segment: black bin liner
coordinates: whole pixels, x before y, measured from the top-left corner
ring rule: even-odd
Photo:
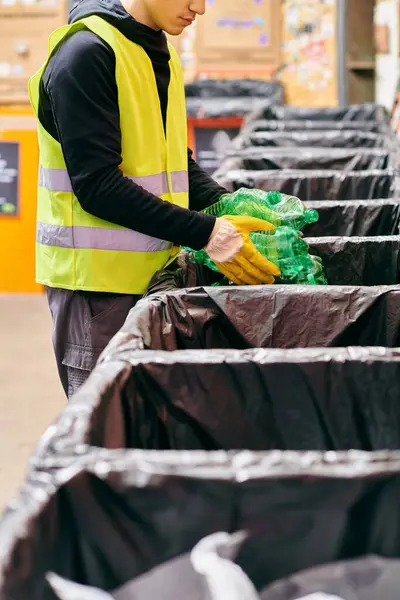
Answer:
[[[214,176],[216,177],[233,170],[248,170],[252,171],[263,170],[292,169],[319,169],[356,171],[367,170],[382,170],[396,166],[389,150],[379,149],[337,149],[305,148],[300,151],[296,148],[267,148],[258,147],[239,150],[232,149],[228,151],[228,155],[222,162]]]
[[[396,286],[347,287],[339,286],[269,286],[250,288],[197,288],[186,290],[157,293],[141,301],[131,313],[122,329],[110,346],[112,352],[114,342],[120,353],[120,339],[134,340],[135,348],[167,351],[178,350],[269,348],[292,348],[342,346],[374,346],[397,347],[400,343],[398,325],[400,318],[395,312],[399,310],[400,292]],[[351,252],[343,252],[341,262],[337,254],[330,260],[346,271],[346,257],[349,262]],[[331,244],[327,237],[328,243],[312,244],[312,250],[323,256]],[[359,247],[350,243],[344,247],[353,249],[352,258]],[[365,262],[366,256],[357,257],[358,263]],[[359,273],[354,270],[353,278],[360,280]],[[328,259],[328,276],[333,270]],[[248,314],[255,315],[249,323]],[[350,272],[353,268],[347,264],[347,268]],[[380,274],[371,276],[372,281]],[[302,315],[301,324],[298,315]]]
[[[286,169],[282,170],[250,171],[246,170],[229,171],[223,174],[220,170],[214,178],[231,193],[242,187],[255,188],[267,191],[276,190],[286,194],[297,196],[305,202],[309,200],[350,200],[355,198],[364,200],[369,199],[382,199],[392,197],[397,185],[394,169],[381,170],[355,171],[315,170],[305,170]]]
[[[262,119],[264,120],[248,121],[243,128],[243,133],[248,134],[253,132],[266,131],[302,131],[345,130],[353,131],[358,130],[367,132],[384,134],[390,136],[394,135],[388,124],[374,121],[330,121],[314,120],[316,121],[307,120],[279,121]]]
[[[362,285],[366,286],[387,285],[395,285],[400,283],[400,235],[372,237],[337,237],[307,238],[310,248],[310,253],[322,257],[329,285]]]
[[[361,121],[368,122],[375,121],[381,123],[389,123],[389,115],[386,109],[382,106],[371,103],[352,105],[342,108],[338,107],[320,108],[298,107],[287,105],[266,106],[248,115],[247,122],[264,119],[273,120],[282,120],[289,121],[293,120],[318,121]]]
[[[187,98],[235,98],[256,97],[263,98],[278,105],[283,101],[283,86],[278,82],[269,82],[261,80],[245,79],[226,79],[222,80],[206,79],[202,79],[189,83],[185,85],[185,93]],[[266,101],[265,107],[271,106]]]
[[[242,530],[250,535],[240,549],[236,561],[262,593],[269,584],[299,571],[334,561],[347,560],[373,554],[394,559],[400,555],[399,493],[400,485],[398,453],[368,454],[353,452],[347,454],[289,453],[157,453],[100,451],[83,458],[49,479],[47,487],[43,484],[45,473],[31,470],[28,484],[1,523],[2,552],[0,566],[0,595],[5,600],[55,600],[45,578],[48,572],[54,572],[73,581],[105,590],[115,590],[157,566],[189,552],[204,537],[219,531],[231,533]],[[397,596],[379,596],[379,600],[392,600]],[[58,467],[55,460],[47,469]]]
[[[318,222],[307,225],[303,230],[305,235],[309,237],[334,236],[390,236],[399,234],[400,218],[400,200],[392,199],[379,199],[373,200],[327,201],[312,201],[307,203],[307,207],[316,209],[319,214]]]
[[[233,147],[239,149],[251,147],[289,147],[306,148],[313,147],[336,148],[379,148],[394,149],[395,145],[393,138],[385,135],[373,133],[366,131],[343,130],[303,131],[261,131],[246,133],[245,129],[232,143]]]
[[[272,104],[277,105],[283,102],[283,86],[277,82],[267,82],[259,80],[199,80],[185,86],[186,94],[186,105],[188,117],[203,118],[221,118],[243,116],[260,108],[264,108]]]
[[[89,379],[60,415],[50,433],[46,435],[36,451],[37,459],[64,452],[72,454],[90,446],[108,448],[140,448],[150,450],[322,450],[375,450],[400,448],[400,406],[398,399],[400,388],[400,351],[380,348],[278,349],[177,351],[167,352],[153,350],[141,351],[135,349],[136,341],[124,336],[111,357],[109,351]],[[374,319],[374,309],[367,309],[371,318],[367,327],[381,327]],[[380,308],[375,313],[384,311],[383,300],[379,300]],[[375,339],[385,337],[380,333],[375,333]],[[360,327],[365,319],[361,316],[358,320]],[[342,340],[351,336],[343,333]],[[339,314],[339,322],[346,320]]]

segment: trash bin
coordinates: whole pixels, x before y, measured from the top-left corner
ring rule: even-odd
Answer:
[[[376,200],[322,201],[312,201],[307,203],[308,207],[317,210],[319,214],[318,222],[307,225],[304,229],[304,234],[309,237],[336,236],[385,236],[398,235],[400,231],[400,199],[378,199]]]
[[[185,85],[185,92],[187,100],[191,100],[200,98],[205,100],[209,100],[213,99],[219,101],[223,98],[257,98],[263,101],[262,109],[267,109],[271,106],[280,106],[283,102],[284,88],[280,82],[269,82],[264,80],[250,79],[199,79]]]
[[[209,173],[213,173],[219,165],[220,158],[224,155],[232,139],[238,134],[245,115],[259,107],[263,107],[282,102],[283,94],[283,89],[280,83],[254,80],[201,80],[186,85],[186,102],[188,122],[189,145],[194,152],[198,164]]]
[[[394,150],[395,143],[392,137],[380,134],[357,130],[327,130],[317,131],[313,130],[307,131],[260,131],[247,133],[245,129],[234,140],[232,143],[233,148],[238,149],[261,146],[264,147],[289,147],[306,148],[313,147],[336,148],[377,148]]]
[[[123,334],[112,355],[108,352],[85,384],[63,411],[37,448],[35,462],[53,455],[87,452],[88,447],[110,448],[138,448],[150,450],[325,450],[334,451],[352,449],[375,450],[400,448],[400,408],[399,404],[400,352],[395,349],[353,347],[358,342],[398,343],[399,311],[399,296],[391,289],[359,298],[354,291],[343,294],[340,300],[350,302],[349,315],[328,296],[326,306],[334,311],[322,319],[317,311],[305,313],[307,318],[315,318],[317,328],[324,325],[328,328],[325,339],[320,330],[313,338],[325,344],[351,344],[350,348],[307,348],[231,350],[214,349],[177,351],[137,350],[135,346],[140,340]],[[267,333],[268,320],[259,334],[260,341],[276,347],[290,332],[280,313],[277,327]],[[307,332],[300,332],[300,340],[308,343]],[[295,310],[295,298],[289,296],[290,309]],[[312,307],[318,307],[318,302],[309,298]],[[355,323],[351,323],[351,311],[355,316]],[[338,323],[329,325],[334,316]],[[346,321],[350,331],[343,330]],[[302,309],[307,302],[303,295]]]
[[[325,268],[327,278],[329,285],[362,285],[366,286],[389,285],[395,285],[400,283],[400,235],[372,237],[335,237],[307,238],[310,248],[310,253],[321,257]]]
[[[242,187],[255,188],[267,191],[275,190],[301,198],[304,202],[312,200],[321,200],[380,199],[389,198],[393,196],[397,186],[396,173],[395,169],[358,171],[314,170],[306,170],[285,169],[283,170],[269,170],[259,171],[239,170],[216,174],[215,178],[221,186],[225,187],[229,192],[233,192]]]
[[[350,149],[303,148],[300,153],[297,148],[276,148],[250,147],[242,150],[229,150],[225,159],[223,159],[219,168],[214,174],[216,178],[230,171],[243,170],[257,171],[262,170],[292,169],[339,170],[353,171],[370,170],[384,170],[390,167],[396,168],[394,156],[389,150],[381,149],[364,149],[360,148]]]
[[[389,124],[390,118],[386,109],[382,106],[372,103],[366,103],[364,104],[356,104],[343,107],[316,108],[306,107],[298,107],[287,105],[278,105],[261,107],[247,116],[246,123],[258,120],[282,120],[289,121],[293,120],[316,121],[342,121],[369,122],[373,121],[384,124]]]
[[[334,454],[304,453],[153,453],[121,451],[99,451],[75,460],[68,468],[60,469],[45,488],[42,483],[46,473],[35,470],[29,473],[30,482],[11,506],[1,523],[0,593],[3,600],[56,600],[45,576],[52,572],[83,585],[109,591],[117,600],[122,587],[134,583],[136,578],[146,573],[157,581],[155,569],[161,565],[174,567],[173,559],[186,556],[201,539],[217,532],[248,532],[248,537],[240,547],[235,560],[261,594],[269,584],[303,570],[332,562],[374,555],[395,559],[399,557],[399,512],[400,462],[398,453],[367,454],[356,452]],[[135,594],[135,599],[162,598],[162,589],[144,597]],[[185,571],[180,578],[168,578],[173,582],[180,579],[181,589],[185,590]],[[80,599],[97,597],[93,589],[88,597],[81,589]],[[394,596],[379,596],[379,600],[391,600],[396,597],[397,588]],[[57,468],[56,460],[46,468]],[[185,598],[191,598],[190,591],[186,588]],[[369,571],[370,582],[375,571]]]

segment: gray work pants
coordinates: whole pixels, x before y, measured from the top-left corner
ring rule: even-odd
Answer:
[[[87,379],[102,352],[112,338],[124,324],[130,310],[134,307],[140,296],[130,295],[117,295],[87,292],[72,291],[63,289],[47,288],[47,294],[49,305],[53,320],[53,344],[60,378],[67,397],[71,397]]]

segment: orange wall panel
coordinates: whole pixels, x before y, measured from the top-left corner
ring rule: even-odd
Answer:
[[[35,241],[38,167],[38,149],[35,119],[29,108],[0,107],[0,141],[10,141],[19,143],[19,216],[10,216],[0,215],[0,293],[8,292],[19,293],[39,293],[43,290],[42,286],[35,283]]]

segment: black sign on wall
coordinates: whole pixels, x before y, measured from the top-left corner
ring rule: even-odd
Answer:
[[[223,157],[230,145],[232,139],[238,135],[239,129],[235,128],[218,129],[220,128],[195,127],[195,134],[196,161],[202,169],[211,174],[215,172],[219,166]]]
[[[5,215],[10,215],[17,216],[19,212],[19,144],[14,142],[8,142],[0,141],[0,216]]]

